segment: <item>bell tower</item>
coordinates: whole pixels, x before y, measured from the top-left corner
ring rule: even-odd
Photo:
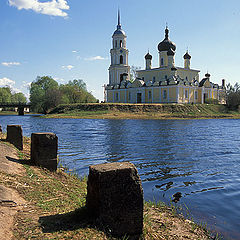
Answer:
[[[129,80],[130,67],[128,65],[128,55],[129,51],[126,47],[126,39],[127,37],[125,33],[122,29],[120,21],[120,13],[118,9],[118,23],[117,28],[113,34],[112,37],[112,49],[110,50],[111,58],[111,64],[109,68],[109,85],[114,85],[121,84],[121,82],[125,80]]]

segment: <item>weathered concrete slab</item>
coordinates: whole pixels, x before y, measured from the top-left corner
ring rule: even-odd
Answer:
[[[48,169],[52,171],[56,171],[57,169],[57,161],[58,141],[58,137],[53,133],[32,133],[31,138],[31,159],[33,163],[37,165]]]
[[[20,150],[23,150],[23,142],[22,127],[19,125],[7,125],[7,141],[11,143],[17,148]]]
[[[131,236],[137,236],[142,234],[143,224],[143,191],[141,181],[136,168],[132,163],[126,162],[119,162],[115,163],[111,163],[89,166],[89,173],[87,189],[87,207],[94,215],[100,219],[100,220],[113,236],[118,236],[118,237],[126,235]]]

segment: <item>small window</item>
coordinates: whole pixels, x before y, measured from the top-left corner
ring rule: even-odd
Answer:
[[[164,64],[164,60],[165,59],[161,58],[161,66],[165,65]]]
[[[188,90],[185,90],[185,98],[188,98]]]
[[[167,80],[167,75],[165,75],[165,79]]]
[[[124,56],[120,55],[120,64],[123,64],[123,57]]]
[[[163,99],[166,99],[167,97],[167,90],[164,90],[163,93]]]
[[[122,48],[122,40],[120,40],[120,48]]]
[[[188,81],[188,77],[186,77],[186,81]]]
[[[156,79],[154,75],[153,80],[153,82],[155,82],[155,78]]]
[[[199,92],[195,91],[195,98],[197,101],[198,97],[198,93]]]
[[[117,40],[115,40],[115,46],[117,49]]]
[[[129,92],[129,96],[127,97],[129,97],[129,101],[131,101],[131,92]]]
[[[152,99],[152,91],[149,91],[148,94],[148,98],[151,99]]]
[[[115,100],[118,101],[119,99],[118,91],[115,96]]]

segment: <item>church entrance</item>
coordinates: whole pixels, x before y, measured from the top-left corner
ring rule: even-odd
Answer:
[[[142,103],[142,93],[137,93],[137,103]]]

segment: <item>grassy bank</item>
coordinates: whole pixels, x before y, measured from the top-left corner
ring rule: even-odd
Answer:
[[[109,104],[106,103],[102,104],[77,104],[61,105],[52,110],[49,114],[45,115],[44,118],[76,118],[117,119],[168,119],[201,118],[240,118],[240,113],[235,111],[230,111],[227,107],[223,105],[205,104],[142,104]]]
[[[20,175],[8,174],[0,171],[0,184],[17,190],[22,197],[29,202],[25,205],[22,211],[19,211],[15,219],[14,235],[15,239],[109,239],[114,239],[109,236],[107,231],[99,222],[94,219],[90,218],[85,207],[87,179],[85,178],[80,179],[76,175],[67,173],[64,168],[60,168],[54,173],[44,169],[32,166],[29,160],[30,155],[30,138],[24,138],[24,147],[23,151],[19,151],[20,160],[16,160],[18,163],[23,165],[25,169],[24,174]],[[210,239],[207,231],[193,222],[185,219],[177,214],[174,206],[167,206],[161,203],[155,203],[147,202],[144,206],[144,228],[143,239],[154,239],[158,240],[165,239],[202,239]],[[5,142],[5,136],[3,136],[1,141]]]
[[[18,112],[12,111],[0,111],[0,115],[18,115]],[[30,115],[35,114],[39,114],[37,113],[29,112],[31,113],[24,113],[24,115],[27,115],[32,114]]]

